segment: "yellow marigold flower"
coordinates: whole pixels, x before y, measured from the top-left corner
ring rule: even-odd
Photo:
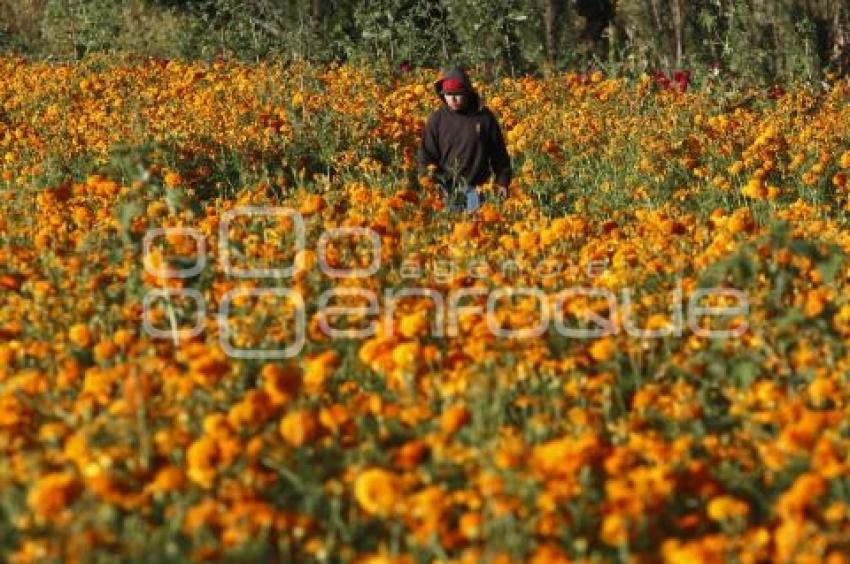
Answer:
[[[92,335],[87,325],[82,323],[74,324],[69,330],[68,337],[71,343],[81,348],[86,348],[90,346],[92,342]]]
[[[184,532],[190,533],[205,525],[209,525],[218,520],[218,517],[221,511],[219,503],[211,497],[207,497],[194,506],[188,509],[185,516],[182,528]]]
[[[220,455],[216,441],[208,437],[203,437],[191,444],[187,452],[188,477],[194,482],[205,488],[211,488],[215,479]]]
[[[308,216],[316,213],[322,210],[326,207],[326,203],[323,197],[317,194],[308,194],[305,198],[298,211],[304,216]]]
[[[809,317],[818,317],[823,311],[829,298],[822,291],[816,290],[811,290],[806,293],[804,307],[804,313]]]
[[[776,504],[778,513],[785,518],[790,518],[801,514],[806,507],[816,502],[816,498],[820,497],[826,490],[826,482],[822,476],[813,472],[807,472],[799,476],[790,489],[783,493]]]
[[[612,359],[617,349],[613,339],[609,337],[605,337],[596,341],[590,346],[589,351],[590,356],[595,360],[599,362],[603,362]]]
[[[393,348],[392,359],[398,369],[412,369],[417,363],[421,352],[421,348],[418,342],[413,341],[411,342],[402,343]]]
[[[839,501],[834,501],[823,511],[824,519],[830,523],[839,523],[847,517],[848,509],[844,503]]]
[[[294,256],[294,265],[296,272],[306,272],[314,268],[317,261],[317,256],[316,252],[310,249],[302,249]]]
[[[801,544],[805,542],[806,533],[804,529],[807,521],[802,519],[784,519],[774,533],[774,537],[775,551],[773,556],[775,561],[782,562],[792,561],[792,557],[798,552]]]
[[[535,249],[538,245],[539,239],[539,234],[534,231],[525,231],[520,234],[518,242],[519,246],[522,250],[530,251]]]
[[[760,199],[765,198],[768,194],[767,188],[765,186],[763,180],[754,177],[749,180],[742,190],[742,194],[747,197],[753,199]]]
[[[451,238],[454,241],[459,243],[466,242],[477,236],[477,226],[474,222],[469,221],[465,222],[457,222],[454,226]]]
[[[101,340],[93,348],[94,359],[100,362],[109,360],[113,358],[117,352],[117,348],[113,341],[107,340]]]
[[[39,517],[48,518],[54,516],[74,501],[80,490],[80,483],[74,474],[67,472],[57,472],[45,475],[38,479],[29,492],[27,498],[28,507]]]
[[[722,495],[713,498],[709,503],[707,507],[707,514],[713,520],[719,522],[746,516],[749,510],[748,504],[728,495]]]
[[[329,350],[322,353],[316,357],[307,361],[307,365],[304,374],[304,383],[308,390],[315,393],[320,393],[324,388],[326,380],[330,377],[339,365],[340,361],[339,355],[334,350]]]
[[[569,564],[571,561],[568,555],[560,548],[553,544],[541,544],[534,552],[531,559],[531,564]]]
[[[560,476],[571,476],[580,469],[589,457],[599,446],[598,438],[591,430],[578,437],[564,437],[552,440],[534,447],[531,458],[532,466],[539,472],[545,475]]]
[[[428,325],[428,315],[426,311],[421,310],[416,312],[406,315],[401,319],[399,326],[400,333],[407,339],[411,339],[415,337],[420,336],[424,333]]]
[[[233,430],[225,414],[216,412],[205,415],[203,422],[203,429],[205,434],[215,439],[223,439],[233,435]]]
[[[272,406],[269,396],[265,391],[253,389],[247,392],[244,398],[239,402],[232,405],[227,416],[229,424],[235,429],[240,429],[246,427],[255,427],[266,422],[272,414]]]
[[[280,435],[291,445],[295,447],[299,447],[313,440],[318,434],[318,426],[316,416],[310,410],[299,410],[287,414],[281,421],[279,427]]]
[[[465,405],[457,404],[446,409],[443,413],[440,420],[441,431],[447,435],[451,435],[458,431],[461,427],[470,421],[471,415]]]
[[[600,536],[605,543],[612,546],[618,546],[624,544],[628,539],[628,526],[625,518],[618,514],[611,514],[606,516],[602,524]]]
[[[164,174],[163,179],[165,185],[170,188],[175,188],[181,186],[183,183],[183,179],[181,175],[177,172],[173,171],[169,171]]]
[[[387,516],[393,511],[397,502],[398,481],[395,475],[378,468],[372,468],[362,472],[357,476],[354,486],[354,496],[362,509],[371,515]]]
[[[499,243],[503,249],[507,250],[511,250],[515,249],[517,245],[516,241],[512,235],[508,234],[505,234],[499,237]]]
[[[823,377],[819,377],[812,380],[808,387],[809,396],[815,405],[823,405],[829,398],[839,395],[839,388],[834,379]]]
[[[118,329],[113,333],[112,340],[118,347],[125,348],[133,342],[134,338],[133,334],[129,331],[125,329]]]
[[[340,404],[335,404],[331,406],[320,410],[318,419],[321,427],[332,433],[336,434],[346,427],[350,420],[350,414],[348,409],[344,406]]]
[[[166,493],[182,489],[185,482],[185,475],[182,469],[172,465],[159,469],[153,481],[144,486],[147,493]]]
[[[476,512],[467,512],[461,516],[458,524],[461,535],[468,540],[473,540],[479,537],[482,531],[482,518],[480,513]]]

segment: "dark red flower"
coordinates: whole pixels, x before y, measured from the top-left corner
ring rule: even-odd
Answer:
[[[404,60],[399,66],[399,70],[403,73],[408,73],[412,72],[413,68],[413,65],[408,60]]]
[[[690,79],[691,73],[687,70],[676,70],[673,75],[673,80],[676,84],[678,88],[681,92],[685,92],[690,84]]]
[[[653,73],[653,78],[657,86],[663,89],[669,88],[670,84],[670,80],[663,71],[657,70]]]
[[[785,91],[783,87],[779,85],[772,85],[768,90],[768,96],[772,99],[776,99],[780,98],[785,95]]]

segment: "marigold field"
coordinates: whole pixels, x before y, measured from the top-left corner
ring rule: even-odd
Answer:
[[[850,250],[850,82],[732,92],[717,80],[683,92],[651,80],[572,74],[490,81],[472,77],[502,125],[516,172],[509,197],[472,215],[449,215],[432,185],[415,177],[415,153],[420,127],[438,101],[431,87],[436,71],[390,72],[334,65],[214,63],[91,57],[74,64],[0,60],[0,553],[7,562],[187,561],[474,562],[847,562],[850,546],[850,275],[844,255]],[[466,295],[453,332],[441,333],[439,300]],[[301,347],[287,359],[237,353],[280,350],[299,341],[298,311],[304,315]],[[707,287],[745,294],[748,308],[723,290],[691,299]],[[602,327],[609,333],[583,339],[568,332]],[[372,328],[366,336],[343,338],[328,332]],[[264,270],[283,268],[286,276],[264,277]],[[366,272],[358,277],[333,275],[356,268]],[[494,316],[475,310],[490,300]],[[301,217],[305,245],[296,244]]]

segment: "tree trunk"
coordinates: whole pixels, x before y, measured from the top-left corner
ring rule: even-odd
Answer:
[[[683,58],[683,17],[681,0],[671,0],[673,27],[675,50],[675,63],[677,68],[682,68]]]
[[[662,23],[657,0],[650,0],[650,5],[653,17],[653,22],[655,29],[656,44],[658,57],[662,67],[669,67],[669,60],[667,50],[666,41],[664,41],[664,27]]]
[[[327,0],[312,0],[312,6],[311,15],[315,24],[320,28],[323,28],[328,12],[328,4]]]
[[[560,54],[560,42],[563,31],[563,22],[566,9],[566,4],[565,0],[546,0],[545,21],[545,42],[546,56],[547,60],[550,64],[555,62]]]

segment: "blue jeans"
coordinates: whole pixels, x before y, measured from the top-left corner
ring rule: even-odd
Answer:
[[[447,209],[453,212],[461,212],[465,211],[471,213],[477,211],[480,207],[484,199],[476,187],[467,185],[467,186],[457,188],[450,192],[443,187],[443,199]]]

